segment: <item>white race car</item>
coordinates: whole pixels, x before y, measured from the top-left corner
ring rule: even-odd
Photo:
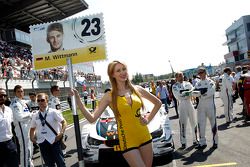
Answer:
[[[81,137],[84,155],[84,162],[87,164],[93,163],[97,163],[119,161],[124,161],[123,157],[119,151],[117,146],[119,142],[118,138],[116,121],[112,110],[108,107],[101,116],[95,123],[91,124],[87,124],[83,126],[81,133]],[[171,128],[170,121],[167,114],[166,115],[164,104],[157,113],[152,121],[148,125],[149,130],[152,136],[153,142],[153,148],[154,158],[159,157],[165,155],[169,155],[171,157],[174,150],[174,145]],[[148,109],[148,104],[151,102],[143,102]]]

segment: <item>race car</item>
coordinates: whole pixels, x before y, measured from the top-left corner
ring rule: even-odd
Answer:
[[[84,163],[88,164],[108,162],[119,161],[125,161],[123,158],[118,146],[119,142],[118,137],[116,120],[112,110],[108,107],[101,116],[95,123],[91,124],[84,125],[81,132],[81,137],[84,155]],[[174,150],[174,145],[170,121],[166,112],[163,104],[162,106],[153,119],[148,125],[149,130],[152,136],[153,144],[153,148],[154,158],[160,157],[164,155],[171,157]],[[147,109],[151,102],[144,102]],[[146,111],[141,114],[147,114],[147,110]]]

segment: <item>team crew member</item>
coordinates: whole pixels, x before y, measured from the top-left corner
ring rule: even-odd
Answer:
[[[1,167],[5,166],[10,167],[17,167],[19,166],[18,161],[18,156],[16,144],[13,142],[12,138],[13,136],[12,131],[11,122],[13,122],[13,114],[11,108],[8,107],[4,105],[7,97],[6,92],[3,88],[0,88],[0,165]]]
[[[11,104],[11,108],[13,112],[14,122],[15,128],[15,132],[17,136],[19,142],[20,148],[20,161],[21,167],[33,166],[32,159],[32,154],[31,156],[32,151],[31,150],[33,149],[31,143],[29,139],[29,131],[32,114],[29,110],[27,105],[26,104],[26,100],[22,99],[24,98],[24,91],[22,87],[23,86],[17,85],[14,88],[15,97],[12,102]]]
[[[29,100],[27,104],[31,112],[35,112],[39,110],[39,107],[37,102],[36,101],[36,93],[35,92],[31,92],[29,93],[30,101]]]
[[[198,75],[200,76],[200,80],[196,83],[195,88],[195,89],[199,91],[198,98],[199,96],[199,103],[197,108],[198,112],[197,114],[198,118],[198,125],[200,137],[199,141],[199,145],[195,148],[200,149],[204,149],[207,147],[205,134],[206,130],[206,125],[207,117],[209,120],[211,125],[213,140],[213,148],[217,148],[218,142],[217,124],[216,121],[216,112],[214,100],[215,89],[215,85],[214,81],[213,81],[207,77],[206,76],[206,72],[205,68],[200,68],[198,71]]]
[[[66,128],[67,124],[62,115],[58,110],[54,109],[48,107],[48,95],[44,93],[39,93],[37,96],[37,100],[40,109],[39,112],[35,113],[32,118],[30,132],[30,140],[34,143],[38,143],[39,146],[46,166],[50,167],[54,167],[56,163],[57,167],[64,167],[66,166],[64,160],[63,153],[61,147],[60,141],[62,138]],[[48,124],[52,127],[57,134],[56,136],[53,132],[52,129],[49,128]]]
[[[173,85],[172,90],[173,93],[179,103],[178,108],[179,114],[180,134],[180,139],[181,145],[182,143],[181,149],[185,149],[186,147],[186,135],[187,121],[189,117],[189,120],[191,125],[193,138],[193,144],[196,145],[198,144],[197,129],[197,121],[195,115],[195,111],[191,101],[191,93],[188,92],[190,92],[194,89],[191,83],[187,81],[184,81],[184,77],[182,72],[179,72],[175,74],[176,80],[177,82]]]
[[[38,111],[39,109],[38,102],[37,104],[36,97],[36,93],[34,92],[30,92],[29,95],[30,100],[27,102],[27,104],[31,113],[32,112],[34,113]],[[38,145],[34,144],[33,143],[33,148],[35,148],[31,150],[31,155],[33,155],[33,150],[38,149],[39,149]]]
[[[118,61],[114,61],[109,64],[108,69],[108,73],[112,88],[111,93],[110,91],[106,92],[100,101],[99,105],[96,107],[93,113],[90,113],[82,102],[78,93],[77,90],[71,91],[71,95],[75,94],[76,96],[77,105],[78,105],[86,119],[91,123],[96,121],[101,115],[109,105],[112,109],[117,121],[117,125],[119,141],[119,145],[124,157],[130,166],[137,167],[151,167],[153,159],[152,138],[146,125],[151,121],[161,106],[161,101],[156,97],[141,87],[132,85],[128,77],[127,67],[125,64]],[[154,106],[151,112],[147,115],[143,116],[140,114],[140,110],[144,108],[142,97],[152,102]]]
[[[49,105],[50,108],[56,109],[61,111],[61,107],[59,98],[57,97],[60,95],[60,91],[59,86],[55,85],[53,86],[52,86],[50,90],[51,92],[51,94],[48,105]]]
[[[226,123],[229,124],[232,122],[233,118],[233,97],[232,99],[233,94],[233,90],[234,80],[232,76],[230,76],[231,72],[231,69],[228,67],[227,66],[224,70],[224,74],[222,78],[222,87],[221,92],[222,98],[224,105],[224,112],[226,120]]]
[[[55,109],[59,110],[60,114],[62,112],[61,108],[60,99],[58,98],[60,94],[60,91],[59,86],[55,85],[51,87],[50,92],[51,90],[51,95],[49,99],[49,103],[48,104],[49,108]],[[66,147],[63,151],[64,156],[65,158],[67,157],[71,157],[71,155],[69,154],[67,154],[66,149]],[[64,135],[63,138],[64,141],[68,140],[67,139],[67,135]]]

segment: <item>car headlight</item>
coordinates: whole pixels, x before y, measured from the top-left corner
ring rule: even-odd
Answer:
[[[163,130],[164,129],[160,128],[156,130],[151,133],[152,138],[155,139],[153,138],[158,138],[162,136],[163,132]]]
[[[87,141],[89,145],[94,145],[99,146],[97,145],[103,144],[103,141],[93,138],[89,136],[88,137]]]

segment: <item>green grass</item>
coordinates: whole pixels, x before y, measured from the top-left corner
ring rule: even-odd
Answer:
[[[65,119],[66,120],[68,125],[72,124],[74,122],[73,118],[73,114],[71,110],[67,110],[63,112],[63,115]],[[83,118],[84,118],[83,115],[79,109],[77,112],[78,114],[79,120]]]
[[[73,114],[71,110],[70,109],[63,112],[62,113],[64,117],[67,122],[68,125],[73,124],[74,120],[73,119]],[[79,109],[77,109],[77,113],[78,113],[79,120],[83,119],[84,117],[82,113]],[[91,108],[91,106],[89,105],[87,105],[87,108]]]

